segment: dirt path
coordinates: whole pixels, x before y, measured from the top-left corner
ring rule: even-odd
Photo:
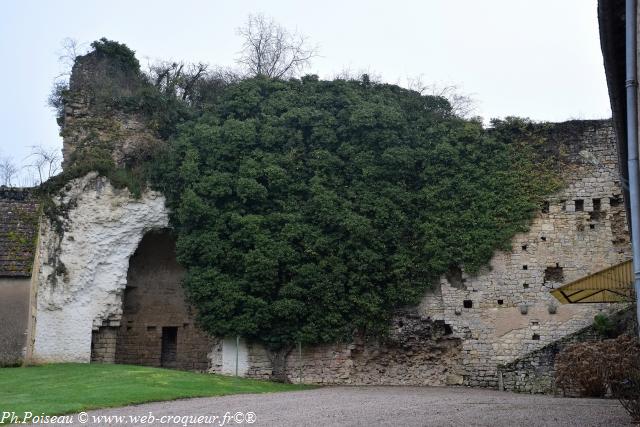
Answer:
[[[328,387],[309,391],[255,395],[240,395],[212,398],[202,398],[149,404],[88,412],[86,424],[80,423],[76,413],[73,425],[187,425],[237,426],[241,425],[268,426],[385,426],[389,425],[408,426],[599,426],[615,427],[631,425],[629,417],[616,400],[574,399],[545,396],[517,394],[480,389],[417,387]],[[110,421],[97,417],[111,417]],[[113,416],[122,416],[121,421]]]

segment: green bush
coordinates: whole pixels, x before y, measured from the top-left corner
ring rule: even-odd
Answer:
[[[544,195],[558,188],[554,174],[540,162],[535,144],[520,121],[498,122],[489,135],[480,122],[456,117],[445,99],[422,95],[396,86],[356,81],[322,81],[311,75],[300,80],[281,81],[256,78],[229,85],[219,104],[199,118],[181,125],[169,148],[155,163],[152,174],[153,185],[167,196],[176,232],[179,261],[188,269],[184,285],[205,329],[218,336],[239,334],[286,353],[298,340],[309,344],[349,339],[355,331],[383,337],[395,309],[417,304],[427,287],[454,264],[472,273],[487,263],[496,249],[509,249],[513,234],[525,231]]]

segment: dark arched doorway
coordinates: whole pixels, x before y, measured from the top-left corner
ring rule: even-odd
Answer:
[[[117,330],[115,359],[116,363],[121,363],[192,370],[207,370],[209,363],[207,355],[211,350],[213,345],[212,340],[194,325],[194,311],[186,304],[181,282],[185,270],[177,263],[175,252],[175,240],[169,231],[156,231],[145,234],[134,255],[130,259],[125,292],[123,298],[123,314],[120,326]]]

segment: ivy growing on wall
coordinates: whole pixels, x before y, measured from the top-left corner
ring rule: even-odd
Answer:
[[[428,96],[393,85],[372,83],[369,79],[323,81],[312,75],[301,79],[281,80],[254,78],[217,85],[213,102],[195,107],[159,91],[143,80],[125,90],[97,92],[106,109],[139,114],[168,144],[151,159],[121,168],[115,166],[107,146],[88,135],[85,150],[78,150],[64,175],[52,184],[56,189],[70,178],[94,170],[139,193],[146,180],[166,195],[177,237],[178,259],[187,271],[184,285],[190,302],[196,307],[201,326],[214,336],[240,335],[266,345],[272,352],[276,376],[283,377],[285,356],[297,342],[312,344],[348,340],[356,333],[379,337],[386,333],[392,314],[400,308],[415,306],[432,283],[454,266],[473,274],[488,263],[495,250],[508,250],[514,234],[525,231],[545,196],[559,188],[558,173],[544,151],[545,139],[540,125],[514,118],[495,122],[488,132],[480,121],[458,118],[445,98]],[[139,77],[139,64],[123,47],[101,40],[94,47],[97,57],[115,55],[118,66]]]
[[[265,343],[281,360],[297,341],[309,344],[348,340],[355,331],[376,336],[384,335],[394,310],[417,304],[429,285],[452,266],[461,266],[471,274],[487,263],[496,249],[508,249],[513,235],[526,230],[544,195],[558,188],[553,169],[545,167],[530,140],[509,138],[509,134],[523,129],[520,122],[500,122],[493,133],[486,132],[479,121],[458,119],[445,99],[422,95],[396,86],[359,81],[322,81],[310,75],[300,80],[280,81],[256,78],[230,85],[215,110],[181,126],[153,169],[152,183],[167,196],[176,233],[179,261],[188,269],[184,285],[205,329],[217,336],[240,335]]]

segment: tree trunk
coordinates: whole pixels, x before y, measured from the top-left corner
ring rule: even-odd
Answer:
[[[273,350],[269,352],[269,358],[271,362],[272,366],[272,380],[277,382],[288,383],[290,382],[287,377],[287,365],[286,361],[287,357],[291,352],[293,348],[292,346],[287,346],[277,350]]]

